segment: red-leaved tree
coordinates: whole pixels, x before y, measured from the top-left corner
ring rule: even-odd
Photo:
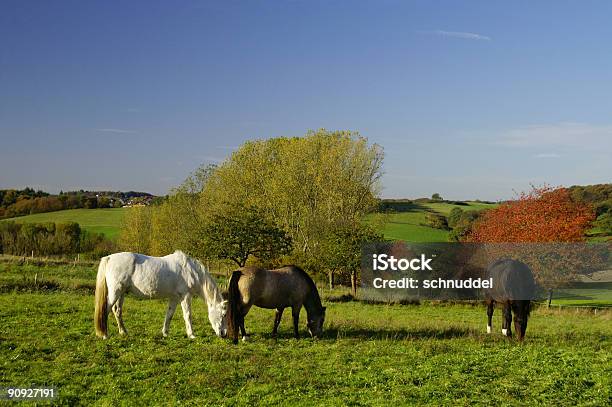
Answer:
[[[490,259],[509,257],[523,261],[530,266],[538,282],[549,291],[549,306],[552,296],[552,289],[576,281],[578,275],[592,272],[605,267],[607,257],[605,248],[594,246],[572,245],[571,242],[580,242],[584,240],[586,230],[595,218],[595,211],[590,204],[573,201],[567,188],[535,187],[529,193],[523,193],[515,200],[504,203],[497,207],[488,211],[476,221],[467,237],[467,241],[482,243],[490,243],[484,248]]]
[[[497,207],[488,211],[476,222],[467,238],[468,242],[497,243],[514,242],[518,243],[535,242],[574,242],[583,241],[586,230],[595,218],[595,212],[592,206],[586,203],[572,201],[569,192],[566,188],[553,188],[546,186],[542,187],[533,187],[532,191],[520,195],[518,199],[504,203]]]

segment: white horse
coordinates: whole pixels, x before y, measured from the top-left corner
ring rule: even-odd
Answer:
[[[141,254],[125,252],[113,254],[102,258],[98,270],[95,295],[95,327],[97,336],[107,339],[108,335],[107,319],[111,308],[118,324],[120,334],[127,334],[122,317],[122,309],[125,293],[130,292],[141,298],[168,298],[169,302],[162,330],[163,337],[167,336],[170,322],[175,311],[177,304],[181,303],[187,336],[192,339],[196,337],[193,334],[191,316],[191,300],[194,295],[204,298],[207,303],[209,320],[217,336],[223,337],[227,336],[227,321],[225,316],[228,302],[223,299],[220,291],[207,269],[198,261],[187,256],[181,250],[174,253],[163,257],[152,257]]]

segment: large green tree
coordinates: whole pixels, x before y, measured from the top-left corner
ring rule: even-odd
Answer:
[[[307,268],[324,271],[325,266],[320,259],[329,257],[324,253],[327,246],[322,242],[335,230],[344,230],[362,221],[364,216],[375,208],[380,190],[383,156],[382,149],[355,132],[318,130],[310,132],[302,137],[284,137],[246,142],[216,167],[199,169],[161,205],[153,209],[151,215],[151,254],[164,254],[179,248],[201,258],[210,258],[212,241],[206,235],[217,232],[220,218],[230,222],[237,221],[232,214],[241,212],[237,208],[254,208],[262,219],[287,233],[293,243],[292,260]]]

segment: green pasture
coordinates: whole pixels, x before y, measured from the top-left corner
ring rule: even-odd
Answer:
[[[611,397],[611,356],[612,312],[605,310],[598,311],[537,308],[532,314],[525,342],[521,345],[500,335],[501,312],[497,309],[494,319],[494,334],[485,334],[486,314],[483,306],[455,305],[398,306],[330,301],[330,290],[320,289],[327,309],[326,334],[320,339],[293,340],[289,312],[285,313],[278,340],[270,337],[274,311],[254,308],[247,317],[246,325],[251,341],[234,346],[229,341],[215,337],[206,317],[206,308],[202,300],[194,301],[195,340],[186,339],[179,309],[173,321],[169,338],[163,339],[160,332],[166,306],[164,301],[126,299],[124,317],[130,336],[120,337],[111,316],[110,339],[104,341],[95,337],[92,324],[95,265],[0,263],[0,386],[54,386],[58,391],[57,405],[176,405],[242,405],[265,404],[328,405],[577,405],[608,405]],[[305,315],[303,311],[301,325],[304,336]]]
[[[74,209],[52,212],[35,214],[8,219],[17,222],[43,223],[46,222],[66,222],[68,221],[80,223],[81,228],[90,232],[101,233],[110,238],[114,238],[118,235],[120,227],[125,210],[124,208],[103,208],[99,209]]]
[[[592,283],[588,283],[580,284],[576,287],[568,288],[560,288],[553,291],[553,295],[552,304],[554,305],[567,306],[565,305],[588,307],[596,306],[601,307],[612,307],[612,282],[594,282]]]
[[[492,204],[480,202],[473,201],[469,201],[465,203],[468,205],[458,205],[444,202],[438,203],[425,203],[417,204],[420,206],[436,212],[440,213],[444,215],[449,215],[452,209],[457,207],[465,211],[471,211],[476,210],[489,209],[497,206],[497,204]]]
[[[443,203],[413,203],[407,206],[404,211],[398,212],[390,212],[387,217],[383,230],[384,237],[389,239],[398,240],[402,240],[410,242],[444,242],[448,241],[448,231],[439,229],[432,228],[426,225],[426,217],[428,212],[435,212],[447,216],[453,208],[458,207],[465,211],[471,211],[494,207],[497,205],[475,202],[467,202],[468,205],[458,205],[441,202]],[[371,215],[368,219],[372,219]]]

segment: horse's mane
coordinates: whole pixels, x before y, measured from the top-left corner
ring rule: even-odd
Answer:
[[[304,279],[307,283],[309,287],[316,305],[322,308],[321,300],[316,285],[313,280],[304,270],[297,266],[292,265],[285,266],[291,268],[300,274]]]
[[[201,282],[204,290],[207,302],[211,302],[216,303],[222,301],[223,297],[221,291],[206,266],[201,263],[198,259],[188,256],[180,250],[175,250],[174,255],[180,256],[182,264],[193,269],[191,266],[190,262],[197,268],[193,271],[202,278]]]

